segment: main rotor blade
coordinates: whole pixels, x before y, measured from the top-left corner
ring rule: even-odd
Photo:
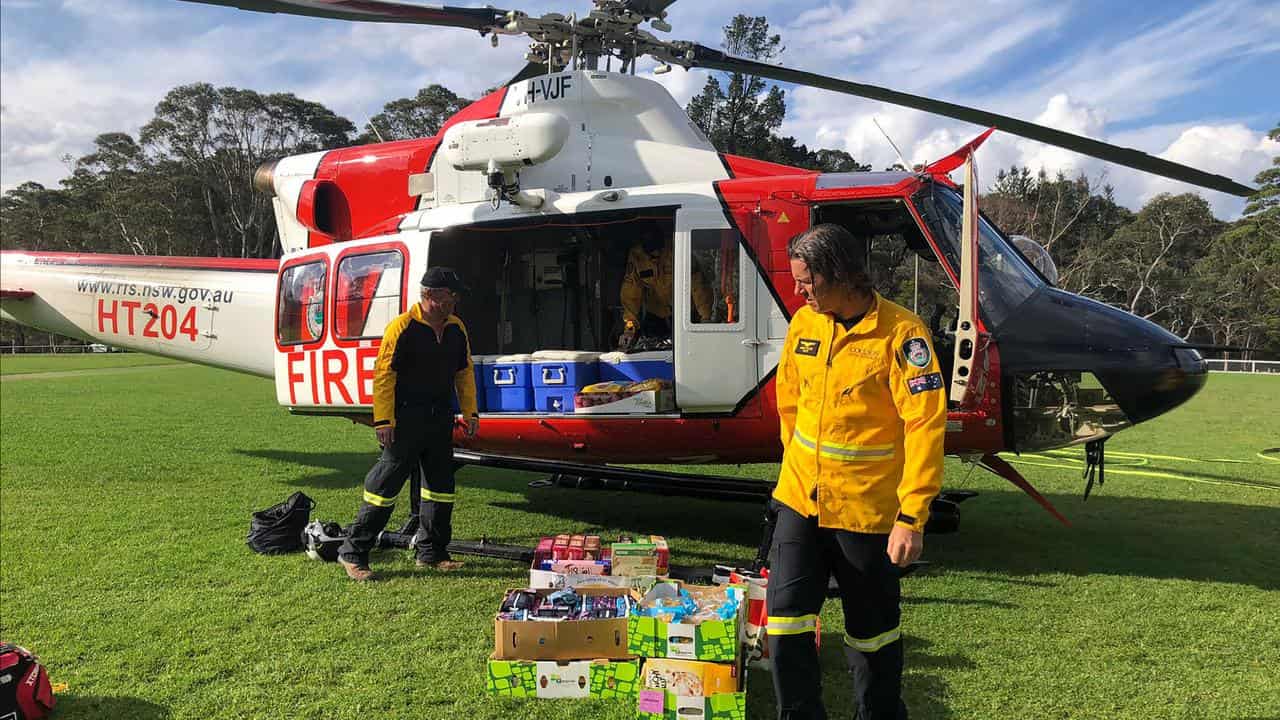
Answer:
[[[640,15],[647,18],[654,17],[660,17],[666,9],[677,0],[626,0],[625,5],[627,9]]]
[[[425,5],[387,0],[184,0],[190,2],[233,7],[245,10],[357,21],[407,23],[468,28],[483,33],[505,24],[506,11],[492,8],[473,8]]]
[[[691,42],[693,55],[675,59],[682,65],[747,74],[868,98],[924,111],[984,126],[993,126],[1002,131],[1073,151],[1085,155],[1168,178],[1242,197],[1253,195],[1257,190],[1227,178],[1156,157],[1134,149],[1121,147],[1003,115],[952,103],[896,91],[877,86],[853,82],[737,57]]]

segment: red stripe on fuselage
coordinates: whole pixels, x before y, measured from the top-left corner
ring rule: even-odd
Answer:
[[[747,157],[721,153],[721,158],[728,168],[733,179],[746,179],[762,177],[797,175],[809,173],[817,174],[817,171],[770,162]]]
[[[16,256],[20,255],[32,258],[35,265],[49,265],[127,267],[206,270],[220,271],[267,272],[275,273],[279,265],[279,260],[269,259],[202,257],[178,256],[143,256],[104,254],[88,254],[53,252],[4,251],[3,255]]]
[[[428,171],[445,131],[459,122],[497,117],[506,94],[505,87],[465,107],[445,122],[438,134],[428,138],[396,141],[336,149],[325,154],[318,166],[314,178],[334,181],[340,190],[349,212],[351,237],[358,239],[395,232],[404,215],[417,209],[418,197],[408,195],[408,175]],[[314,247],[330,243],[330,238],[311,231],[308,236],[308,247]]]

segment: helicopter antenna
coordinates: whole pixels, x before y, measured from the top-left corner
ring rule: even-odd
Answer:
[[[878,122],[878,120],[873,116],[873,122],[880,131],[890,145],[895,151],[899,164],[903,169],[904,171],[911,172],[911,167],[904,159],[900,150],[888,134]]]

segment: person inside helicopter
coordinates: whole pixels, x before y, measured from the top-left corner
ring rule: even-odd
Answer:
[[[656,225],[643,229],[639,238],[630,249],[620,292],[623,320],[623,330],[618,340],[618,350],[627,351],[670,349],[673,329],[672,318],[674,283],[674,256],[672,239],[669,233],[663,233]],[[695,269],[691,275],[693,308],[696,323],[698,318],[710,318],[712,313],[712,294],[702,273]]]

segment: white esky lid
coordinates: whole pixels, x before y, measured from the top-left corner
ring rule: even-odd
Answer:
[[[600,357],[601,353],[595,352],[564,350],[543,350],[532,353],[532,362],[554,361],[565,362],[592,363]]]
[[[613,352],[600,354],[598,361],[616,365],[622,363],[641,362],[657,362],[674,363],[674,351],[648,351],[633,353]]]

